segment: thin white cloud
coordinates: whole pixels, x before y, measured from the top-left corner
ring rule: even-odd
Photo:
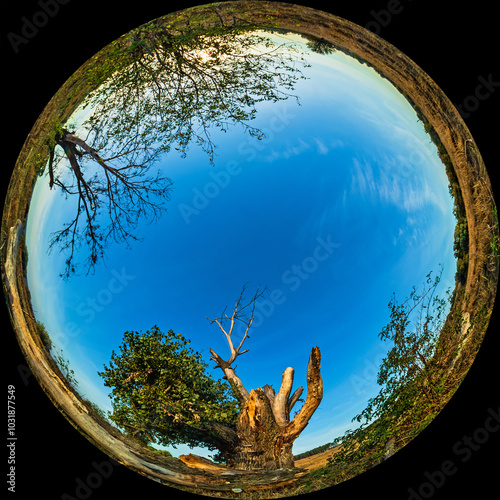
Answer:
[[[287,143],[283,149],[272,149],[270,153],[265,156],[263,160],[271,163],[278,160],[287,160],[293,157],[299,156],[305,153],[315,153],[322,156],[329,154],[332,150],[344,147],[344,142],[338,138],[330,141],[326,140],[322,137],[313,137],[308,139],[302,138],[293,144]]]
[[[299,139],[296,143],[292,144],[288,143],[286,148],[279,150],[273,149],[263,160],[271,163],[277,160],[288,159],[298,156],[310,150],[311,149],[311,145],[303,140],[304,139]]]
[[[326,155],[329,151],[329,149],[320,138],[316,138],[316,137],[313,139],[317,146],[317,152],[321,155]]]
[[[429,180],[423,178],[420,172],[414,171],[412,176],[401,175],[401,171],[398,166],[401,159],[397,157],[391,158],[387,156],[382,160],[382,164],[378,164],[374,161],[370,162],[365,159],[353,158],[353,175],[351,183],[351,193],[359,195],[373,202],[379,202],[394,206],[400,210],[410,214],[431,206],[438,208],[442,214],[449,210],[448,201],[439,194],[439,185],[431,186]]]
[[[345,142],[340,139],[334,139],[330,141],[329,146],[329,147],[333,149],[342,148],[345,146]]]

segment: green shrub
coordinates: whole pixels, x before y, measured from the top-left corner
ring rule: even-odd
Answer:
[[[47,349],[51,349],[52,347],[52,342],[48,333],[43,323],[39,321],[38,320],[36,324],[37,332],[42,342],[46,348]]]

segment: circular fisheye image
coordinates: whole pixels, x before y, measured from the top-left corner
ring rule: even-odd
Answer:
[[[351,479],[392,457],[419,435],[448,404],[473,363],[488,326],[497,289],[499,238],[497,211],[484,161],[461,116],[433,80],[400,51],[371,32],[339,17],[303,6],[275,2],[235,1],[202,5],[165,15],[131,30],[98,52],[73,73],[50,101],[29,134],[10,179],[2,220],[2,270],[7,305],[20,347],[40,385],[67,419],[112,459],[161,484],[200,495],[230,498],[279,498],[317,491]]]

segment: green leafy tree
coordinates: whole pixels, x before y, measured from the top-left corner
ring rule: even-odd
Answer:
[[[444,324],[447,300],[436,295],[436,289],[440,283],[441,273],[433,279],[431,272],[427,277],[422,291],[417,291],[415,286],[407,299],[399,303],[394,295],[389,304],[390,320],[378,335],[383,342],[391,342],[393,346],[383,360],[378,373],[377,382],[381,387],[379,394],[369,401],[368,407],[355,419],[370,421],[383,416],[395,414],[399,416],[403,412],[412,408],[416,396],[421,394],[425,396],[428,406],[432,408],[438,404],[437,397],[431,383],[433,379],[433,363],[431,363],[435,350],[436,344]]]
[[[234,428],[237,412],[237,403],[226,383],[214,380],[206,371],[207,366],[202,360],[202,355],[189,347],[190,341],[170,330],[165,334],[156,326],[144,333],[126,331],[118,354],[113,351],[110,362],[99,375],[103,377],[105,385],[112,388],[113,411],[110,419],[126,430],[128,434],[146,443],[158,443],[162,445],[175,445],[183,443],[193,446],[203,445],[213,450],[219,448],[224,432]]]
[[[441,387],[440,382],[444,374],[437,351],[437,345],[445,324],[448,300],[440,297],[435,293],[441,278],[441,273],[433,278],[430,272],[420,292],[414,287],[409,296],[402,302],[398,302],[395,296],[389,301],[390,319],[379,335],[382,341],[392,344],[381,364],[376,381],[381,387],[378,394],[369,400],[365,409],[352,419],[362,424],[355,429],[347,431],[344,435],[335,440],[335,444],[340,444],[340,451],[330,459],[329,463],[336,473],[336,482],[353,476],[374,465],[406,444],[426,426],[443,406],[445,399],[440,395]]]
[[[312,51],[322,55],[329,55],[335,53],[337,49],[334,44],[322,38],[317,38],[309,35],[307,44],[308,48]]]
[[[227,132],[231,126],[239,125],[252,136],[262,139],[262,131],[251,125],[260,102],[276,102],[290,98],[296,82],[303,77],[298,65],[307,66],[299,51],[289,47],[278,46],[261,32],[252,32],[252,26],[226,26],[221,22],[172,26],[161,18],[133,31],[113,43],[107,50],[106,61],[97,59],[86,76],[94,91],[90,92],[83,104],[93,111],[76,135],[70,124],[58,124],[49,141],[50,155],[48,170],[50,187],[58,187],[67,195],[76,195],[78,199],[74,218],[61,229],[53,233],[50,244],[66,251],[68,256],[63,276],[67,278],[76,271],[75,252],[82,244],[91,250],[84,264],[88,272],[94,268],[110,241],[127,242],[138,238],[135,232],[140,218],[156,219],[165,211],[171,185],[170,179],[161,171],[151,172],[152,165],[165,153],[175,150],[184,158],[191,144],[196,144],[206,152],[213,165],[216,146],[213,139],[214,130]]]

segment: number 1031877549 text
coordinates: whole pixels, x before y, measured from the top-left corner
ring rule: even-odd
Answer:
[[[7,462],[9,467],[7,474],[8,478],[7,482],[9,491],[14,492],[16,483],[15,478],[16,448],[16,442],[17,438],[15,434],[16,428],[15,390],[15,386],[9,384],[8,389],[7,403],[8,401],[8,417],[7,421],[8,429],[7,438],[8,458]]]

